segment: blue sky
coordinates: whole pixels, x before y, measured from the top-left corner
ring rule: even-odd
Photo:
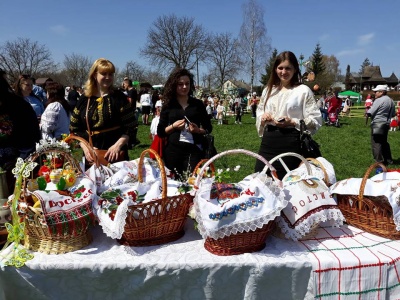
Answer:
[[[215,33],[231,32],[235,37],[239,32],[243,20],[241,7],[245,0],[190,0],[186,1],[168,0],[129,1],[125,0],[40,0],[32,1],[10,0],[0,0],[1,17],[0,22],[0,45],[20,37],[31,39],[47,46],[56,62],[62,63],[65,54],[69,55],[73,53],[84,55],[94,59],[104,57],[114,62],[117,67],[123,68],[126,62],[132,60],[148,68],[150,63],[139,55],[139,50],[144,46],[147,36],[147,31],[159,15],[175,14],[179,17],[184,16],[193,17],[196,24],[203,25],[206,30]],[[353,72],[357,72],[366,57],[375,65],[381,67],[382,75],[387,78],[393,72],[400,78],[400,42],[398,30],[400,26],[400,1],[396,0],[301,0],[258,0],[263,6],[265,10],[264,20],[273,48],[277,48],[279,52],[291,49],[298,57],[301,53],[307,58],[312,54],[317,43],[321,45],[323,54],[337,56],[343,75],[348,64]]]

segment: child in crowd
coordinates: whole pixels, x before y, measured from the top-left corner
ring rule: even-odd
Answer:
[[[243,109],[241,103],[237,102],[235,104],[235,113],[236,117],[235,120],[235,124],[242,124],[241,119],[243,113]]]
[[[225,107],[223,105],[223,101],[221,100],[218,105],[216,111],[217,111],[217,115],[218,125],[222,125],[223,124],[223,120],[225,109]]]
[[[396,116],[392,118],[390,124],[390,131],[396,131],[398,126],[398,121]]]

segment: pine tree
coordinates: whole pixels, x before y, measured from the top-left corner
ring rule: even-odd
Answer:
[[[365,67],[370,66],[371,66],[371,63],[367,57],[362,64],[360,68],[359,74],[360,73],[362,77],[363,72],[364,74]]]
[[[318,42],[313,53],[310,61],[311,63],[310,71],[314,72],[314,73],[316,77],[320,74],[320,75],[324,73],[325,69],[325,66],[323,62],[323,55],[321,51],[321,48],[319,43]]]
[[[351,89],[350,80],[350,65],[347,65],[345,79],[345,88],[346,90],[350,90]]]
[[[268,82],[269,78],[270,78],[273,71],[273,67],[278,53],[277,49],[275,48],[272,53],[265,67],[265,70],[266,74],[262,74],[261,77],[260,83],[265,86]]]

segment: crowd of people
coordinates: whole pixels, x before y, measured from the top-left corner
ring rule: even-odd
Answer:
[[[259,154],[268,160],[282,153],[291,152],[301,153],[300,144],[300,121],[304,121],[308,130],[313,134],[325,123],[330,122],[331,115],[337,115],[341,112],[349,113],[352,105],[350,97],[341,100],[337,93],[329,92],[319,97],[306,85],[302,83],[298,61],[294,53],[285,50],[276,57],[271,76],[260,97],[255,93],[222,96],[210,94],[198,99],[194,96],[195,88],[193,74],[183,68],[176,68],[169,76],[161,93],[147,85],[138,90],[134,87],[130,78],[126,77],[120,86],[116,86],[114,81],[115,67],[112,62],[104,58],[97,59],[90,69],[87,80],[83,88],[73,85],[67,88],[56,82],[48,82],[45,87],[35,86],[35,79],[28,75],[20,75],[13,87],[7,82],[5,71],[0,70],[0,120],[2,135],[0,154],[0,167],[9,171],[15,164],[17,157],[25,158],[35,150],[35,145],[41,139],[52,139],[61,140],[65,135],[73,134],[90,141],[94,148],[106,150],[105,158],[110,162],[129,160],[128,150],[141,142],[137,138],[139,116],[143,126],[148,125],[151,140],[162,141],[162,157],[167,168],[178,177],[187,172],[192,172],[198,162],[204,158],[206,143],[204,135],[213,131],[212,120],[218,125],[224,125],[227,114],[235,118],[235,124],[242,125],[242,116],[247,110],[255,120],[257,133],[261,138]],[[371,145],[374,161],[390,164],[393,162],[387,137],[390,127],[399,127],[400,111],[396,111],[392,100],[388,97],[384,86],[379,85],[373,90],[374,94],[367,97],[365,104],[366,126],[370,117],[372,127],[379,123],[386,123],[383,133],[376,134],[371,131]],[[88,166],[96,160],[85,144],[81,144]],[[296,157],[286,157],[284,161],[288,168],[295,168],[299,163]],[[283,178],[286,172],[282,165],[274,165],[279,178]],[[263,163],[257,160],[255,164],[255,172],[261,171],[264,167]],[[15,121],[17,113],[27,124],[21,129],[20,123]]]

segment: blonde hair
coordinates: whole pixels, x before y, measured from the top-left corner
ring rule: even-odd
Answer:
[[[100,72],[115,73],[115,67],[113,63],[108,60],[104,58],[98,58],[93,64],[89,72],[88,80],[86,81],[84,91],[85,96],[89,97],[95,95],[97,91],[98,92],[97,88],[96,73]]]

